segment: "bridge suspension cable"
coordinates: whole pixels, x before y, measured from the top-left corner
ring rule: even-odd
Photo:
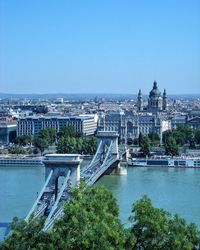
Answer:
[[[98,156],[101,152],[102,144],[102,139],[99,144],[96,152],[93,158],[92,159],[92,160],[83,171],[84,172],[91,168],[91,167],[95,162],[99,160],[98,157]]]
[[[53,216],[55,212],[58,207],[60,200],[63,194],[65,189],[67,188],[68,182],[71,172],[70,170],[69,170],[63,184],[61,189],[55,202],[45,222],[45,224],[43,230],[44,231],[49,230],[46,228],[50,228],[48,226],[53,218],[54,221],[54,217]]]
[[[36,208],[39,204],[39,202],[49,182],[52,176],[53,172],[53,170],[51,170],[47,179],[41,191],[32,207],[27,216],[25,219],[25,221],[28,221],[31,215],[35,210]],[[43,206],[42,208],[44,208]]]

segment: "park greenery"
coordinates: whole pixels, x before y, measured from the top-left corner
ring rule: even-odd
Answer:
[[[151,151],[152,146],[151,141],[149,137],[150,136],[145,136],[141,133],[139,134],[138,143],[141,149],[140,150],[145,156],[149,156]]]
[[[33,153],[38,153],[38,150],[42,155],[45,151],[50,145],[56,147],[57,153],[75,153],[93,155],[96,150],[96,141],[95,137],[91,136],[86,136],[80,133],[77,133],[72,126],[64,126],[58,134],[54,128],[45,128],[41,129],[38,136],[34,136],[30,135],[18,137],[16,138],[15,142],[17,146],[12,147],[9,153],[14,153],[19,154],[21,147],[29,145],[36,147]],[[191,129],[189,126],[181,124],[176,129],[168,130],[163,133],[163,146],[165,150],[166,155],[176,156],[180,154],[180,149],[183,145],[188,144],[190,148],[199,148],[200,140],[200,129]],[[133,141],[134,144],[139,145],[144,156],[150,156],[151,151],[153,146],[160,146],[160,138],[158,134],[152,132],[147,135],[140,133],[138,139]],[[29,152],[22,149],[21,148],[21,152],[23,153]]]
[[[188,126],[183,124],[180,124],[176,129],[168,130],[163,133],[163,143],[165,144],[168,138],[171,137],[175,139],[176,144],[180,145],[178,146],[183,146],[183,145],[191,142],[191,140],[194,140],[194,137],[198,130],[192,129]]]
[[[181,147],[187,144],[191,149],[195,149],[196,147],[196,145],[200,144],[200,129],[193,129],[186,125],[182,124],[181,124],[175,129],[169,130],[164,132],[163,135],[163,141],[165,148],[165,150],[166,154],[174,156],[177,155],[179,155],[180,151],[180,147]]]
[[[60,219],[55,222],[53,228],[46,232],[42,231],[44,223],[44,218],[36,220],[30,219],[29,224],[24,221],[19,221],[16,217],[13,221],[12,228],[12,232],[0,246],[1,250],[14,250],[37,249],[41,250],[50,249],[54,249],[85,250],[89,249],[102,250],[116,250],[114,249],[135,250],[187,250],[200,249],[200,232],[195,224],[189,224],[182,218],[178,215],[173,216],[164,210],[154,207],[150,199],[145,195],[139,200],[133,203],[132,208],[132,214],[130,217],[130,227],[128,228],[123,225],[119,218],[119,208],[115,198],[104,186],[86,186],[82,182],[79,187],[71,190],[71,199],[65,202],[64,207],[64,213]]]
[[[17,149],[24,146],[34,146],[36,150],[35,149],[33,153],[38,153],[38,149],[42,155],[43,154],[46,148],[47,150],[49,146],[53,146],[56,147],[57,153],[75,153],[92,155],[95,153],[96,149],[96,138],[92,136],[90,136],[86,137],[86,136],[80,133],[76,133],[76,132],[73,127],[69,126],[64,126],[59,133],[56,133],[56,130],[53,128],[45,128],[41,129],[38,136],[34,136],[30,135],[17,137],[15,141],[16,145],[18,145],[19,146],[14,146],[17,153]],[[11,152],[15,152],[13,149]]]
[[[180,149],[182,146],[187,145],[192,149],[199,148],[197,145],[200,144],[200,129],[193,129],[186,125],[180,124],[176,129],[168,130],[163,133],[163,146],[165,150],[165,155],[178,156],[180,153]],[[150,156],[151,151],[153,146],[159,146],[160,144],[160,139],[158,135],[154,133],[151,133],[147,135],[142,135],[144,134],[140,133],[138,138],[139,139],[135,141],[136,145],[137,143],[141,149],[140,151],[142,152],[144,156]]]
[[[8,149],[8,153],[11,154],[18,154],[16,155],[22,154],[26,154],[27,152],[27,150],[16,145],[14,145]]]
[[[96,139],[94,136],[88,137],[85,136],[79,133],[76,133],[73,128],[74,127],[63,127],[60,132],[59,135],[57,146],[57,152],[60,153],[76,153],[83,154],[92,155],[95,153],[96,149]]]

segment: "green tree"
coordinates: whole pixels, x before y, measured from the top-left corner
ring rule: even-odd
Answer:
[[[143,136],[141,143],[141,149],[140,149],[142,153],[146,156],[149,156],[151,151],[151,145],[150,140],[148,136]]]
[[[67,136],[67,137],[62,136],[58,141],[57,148],[57,152],[60,153],[74,153],[85,154],[89,154],[93,155],[95,153],[96,149],[96,138],[94,137],[80,137],[82,138],[71,137]]]
[[[175,139],[174,138],[170,136],[171,137],[168,137],[166,141],[164,147],[165,145],[165,154],[168,155],[176,156],[179,155],[179,148],[178,144],[177,144]]]
[[[148,136],[151,142],[151,145],[154,146],[159,146],[160,144],[160,138],[158,134],[153,132],[151,133],[149,133]]]
[[[67,143],[67,139],[65,137],[61,137],[58,141],[56,149],[57,149],[57,153],[66,153],[67,151],[67,145],[68,147]]]
[[[56,130],[53,128],[44,128],[40,130],[39,135],[38,137],[43,140],[46,141],[46,144],[51,145],[56,141]]]
[[[59,137],[79,137],[79,134],[77,134],[74,128],[75,127],[69,126],[65,126],[63,127],[62,127],[60,132],[59,133]]]
[[[110,192],[103,187],[95,186],[91,187],[80,184],[80,187],[73,190],[71,194],[72,199],[66,202],[64,206],[64,214],[54,225],[53,229],[47,232],[41,232],[44,222],[43,220],[32,220],[28,224],[23,221],[19,223],[15,220],[13,227],[13,232],[3,243],[0,247],[0,249],[4,250],[13,249],[11,250],[40,249],[54,249],[85,250],[89,249],[94,250],[103,250],[107,249],[111,250],[120,249],[124,249],[134,246],[135,240],[134,236],[130,237],[130,231],[124,227],[118,219],[119,209],[116,200]]]
[[[49,128],[48,130],[49,134],[50,144],[51,145],[56,142],[57,134],[56,133],[56,129],[52,128]]]
[[[55,224],[54,230],[56,238],[56,242],[60,241],[60,249],[103,249],[125,249],[125,244],[134,244],[134,236],[130,242],[126,242],[129,237],[129,231],[123,227],[118,218],[119,213],[119,209],[117,205],[116,200],[111,193],[107,191],[104,187],[89,187],[85,188],[84,186],[79,189],[75,189],[72,194],[73,199],[69,202],[65,204],[65,212],[63,218]]]
[[[63,137],[63,136],[58,140],[57,149],[57,153],[78,153],[77,148],[77,143],[76,138],[72,137]]]
[[[119,208],[113,195],[106,188],[98,186],[86,186],[82,182],[79,187],[72,190],[71,194],[71,199],[64,203],[64,211],[62,217],[54,223],[53,229],[47,232],[43,232],[44,219],[30,220],[28,224],[24,221],[19,221],[15,218],[12,225],[12,232],[8,238],[0,244],[0,249],[5,250],[16,250],[37,249],[45,250],[49,249],[90,250],[103,250],[107,249],[112,250],[118,249],[135,250],[194,250],[200,249],[200,232],[195,224],[189,224],[178,215],[173,216],[164,210],[153,207],[151,200],[146,196],[144,196],[133,204],[132,211],[133,215],[129,218],[132,225],[130,229],[125,228],[121,223],[119,219]]]
[[[32,144],[33,140],[33,136],[31,135],[23,135],[25,136],[20,136],[15,139],[15,143],[22,146],[25,146],[29,144]]]
[[[149,140],[156,141],[160,141],[160,138],[158,134],[153,132],[152,132],[148,134],[148,137],[151,139]]]
[[[136,237],[136,244],[132,249],[158,250],[181,250],[185,249],[186,250],[199,249],[200,245],[200,233],[197,228],[194,224],[187,224],[185,220],[176,215],[173,218],[169,213],[162,209],[154,208],[151,201],[147,196],[143,196],[140,200],[135,202],[132,209],[133,215],[129,220],[133,223],[131,231],[134,237]]]
[[[96,151],[96,138],[94,137],[83,137],[82,146],[82,152],[83,154],[94,155]]]
[[[195,140],[196,143],[199,144],[200,144],[200,129],[196,129],[195,132],[194,136]]]
[[[17,250],[38,249],[48,249],[48,243],[46,246],[45,242],[48,242],[49,238],[50,235],[42,232],[41,230],[42,230],[44,223],[44,219],[34,220],[33,220],[29,223],[23,220],[21,221],[16,217],[15,217],[12,222],[11,227],[12,232],[10,236],[6,238],[6,240],[1,244],[0,245],[0,249],[5,250]]]
[[[49,145],[48,144],[46,140],[39,137],[35,137],[34,139],[34,143],[35,147],[39,149],[41,153],[42,154],[46,148],[48,148]]]
[[[168,226],[167,216],[166,212],[162,210],[156,209],[152,206],[151,200],[146,196],[145,195],[142,199],[134,203],[132,211],[134,215],[130,218],[130,220],[133,224],[131,231],[136,238],[136,245],[134,249],[145,249],[147,250],[162,249],[163,246],[165,241],[165,235],[167,234]]]
[[[25,154],[28,152],[26,150],[18,146],[15,145],[13,146],[8,149],[8,153],[11,154],[18,154],[16,155],[21,154]]]
[[[144,137],[142,133],[140,131],[138,139],[138,144],[140,148],[143,140],[143,136]]]
[[[173,137],[175,139],[176,143],[182,146],[187,143],[190,142],[191,139],[193,134],[193,130],[188,126],[184,124],[180,124],[177,128],[178,129],[169,130],[164,132],[163,135],[163,140],[164,144],[166,143],[169,137]]]
[[[163,138],[162,138],[164,145],[166,143],[167,139],[173,135],[173,134],[172,130],[166,130],[168,131],[164,131],[162,135]]]
[[[38,137],[42,139],[47,141],[49,144],[50,142],[49,129],[47,128],[42,128],[39,133],[39,136]]]
[[[183,124],[180,124],[177,129],[178,133],[179,132],[183,138],[183,144],[180,145],[183,145],[184,143],[188,143],[190,140],[192,136],[193,132],[191,128],[187,125]]]

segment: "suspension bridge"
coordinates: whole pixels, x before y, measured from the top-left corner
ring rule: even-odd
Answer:
[[[44,232],[52,228],[55,221],[61,217],[63,213],[63,203],[70,198],[70,189],[78,184],[81,178],[85,181],[87,185],[93,185],[100,177],[106,173],[110,173],[114,171],[119,172],[120,170],[120,162],[125,154],[126,155],[127,151],[125,147],[118,147],[118,134],[115,132],[102,131],[97,133],[98,146],[95,155],[89,164],[81,170],[80,167],[81,161],[80,155],[74,154],[47,154],[45,157],[43,162],[45,166],[45,183],[42,189],[29,212],[25,219],[27,222],[44,216],[46,217],[43,229]],[[59,179],[61,176],[64,180],[61,186],[59,186]]]

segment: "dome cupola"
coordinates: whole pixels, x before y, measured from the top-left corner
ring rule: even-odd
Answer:
[[[150,92],[149,97],[152,98],[150,97],[154,98],[157,98],[161,96],[161,94],[157,86],[157,82],[155,81],[154,80],[153,87],[153,88]]]

